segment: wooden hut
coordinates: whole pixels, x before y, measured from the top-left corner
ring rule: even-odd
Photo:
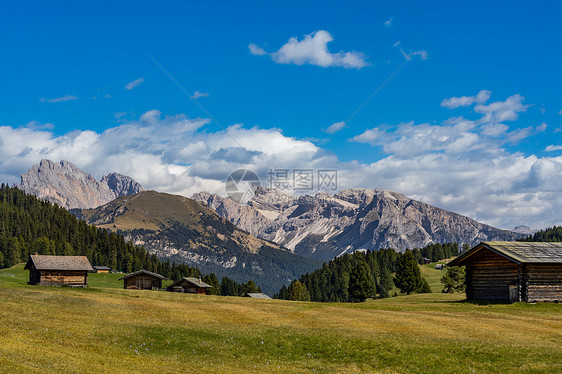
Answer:
[[[124,280],[124,288],[127,289],[150,290],[158,290],[162,288],[162,280],[167,280],[164,276],[145,270],[140,270],[124,276],[117,280]]]
[[[562,301],[562,243],[544,242],[511,242],[492,241],[488,242],[482,242],[449,263],[448,266],[466,266],[466,294],[468,300],[482,300],[510,302]]]
[[[31,255],[27,263],[23,269],[30,270],[29,280],[29,284],[35,285],[58,286],[88,287],[88,272],[94,270],[86,256],[62,256],[40,255]]]
[[[178,281],[174,283],[167,288],[167,291],[178,292],[182,293],[205,294],[207,289],[212,288],[211,286],[197,278],[183,278]]]
[[[110,267],[106,266],[93,266],[94,271],[92,272],[97,273],[109,273],[111,271]]]

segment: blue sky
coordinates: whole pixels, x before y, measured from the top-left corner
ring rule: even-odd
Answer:
[[[504,228],[521,223],[537,228],[562,222],[558,213],[562,207],[562,141],[561,5],[558,1],[533,2],[362,2],[346,3],[236,2],[119,2],[68,2],[23,2],[4,5],[0,18],[2,57],[0,61],[0,119],[3,162],[0,167],[1,178],[11,183],[41,158],[68,159],[98,177],[114,170],[131,175],[149,188],[188,195],[202,189],[221,193],[228,172],[240,167],[251,168],[263,177],[269,168],[338,167],[341,187],[387,188]],[[184,92],[154,61],[158,61],[188,92]]]

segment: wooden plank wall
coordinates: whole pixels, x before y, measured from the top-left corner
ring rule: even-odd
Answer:
[[[467,273],[467,298],[474,300],[486,300],[509,301],[509,285],[518,285],[519,273],[519,265],[510,261],[505,258],[490,251],[486,251],[476,257],[466,269]]]
[[[131,277],[124,280],[124,289],[144,289],[150,290],[153,288],[161,288],[162,283],[161,279],[156,278],[146,275],[140,275]]]
[[[525,275],[526,280],[525,285],[527,298],[525,300],[530,302],[543,301],[562,301],[562,264],[545,264],[543,265],[527,265]]]
[[[64,285],[73,286],[83,286],[87,285],[87,271],[66,271],[44,270],[40,271],[41,276],[39,285],[66,286]]]

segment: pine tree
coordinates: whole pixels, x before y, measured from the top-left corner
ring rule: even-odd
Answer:
[[[394,280],[395,285],[399,288],[402,293],[410,294],[413,292],[419,291],[422,284],[422,279],[418,264],[415,260],[411,250],[407,250],[399,257]]]
[[[310,301],[310,296],[306,287],[306,286],[299,281],[295,279],[288,288],[286,296],[287,301],[288,300],[299,301]]]
[[[349,285],[349,293],[353,298],[362,302],[371,297],[375,294],[376,290],[374,280],[371,276],[371,271],[365,261],[361,260],[357,264],[354,268],[350,276]]]
[[[454,267],[447,267],[446,273],[442,276],[441,282],[444,286],[442,292],[445,293],[464,292],[465,286],[465,267],[452,266]]]

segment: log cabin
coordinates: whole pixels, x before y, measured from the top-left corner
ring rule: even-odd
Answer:
[[[466,277],[465,279],[467,300],[477,300],[507,302],[528,302],[547,301],[562,302],[562,243],[546,242],[511,242],[491,241],[481,243],[461,255],[449,263],[448,266],[465,266]]]
[[[141,270],[131,273],[120,278],[117,280],[124,280],[124,289],[150,290],[158,290],[162,288],[162,280],[168,279],[163,276],[146,270]]]
[[[24,269],[30,271],[29,280],[28,284],[34,285],[57,286],[87,287],[88,283],[88,272],[94,271],[86,256],[63,256],[41,255],[31,255]]]
[[[93,266],[94,271],[92,272],[97,273],[110,273],[111,269],[110,267],[106,266]]]
[[[185,293],[202,294],[202,295],[206,294],[207,289],[213,288],[210,285],[204,282],[197,278],[182,278],[168,287],[166,291]]]

